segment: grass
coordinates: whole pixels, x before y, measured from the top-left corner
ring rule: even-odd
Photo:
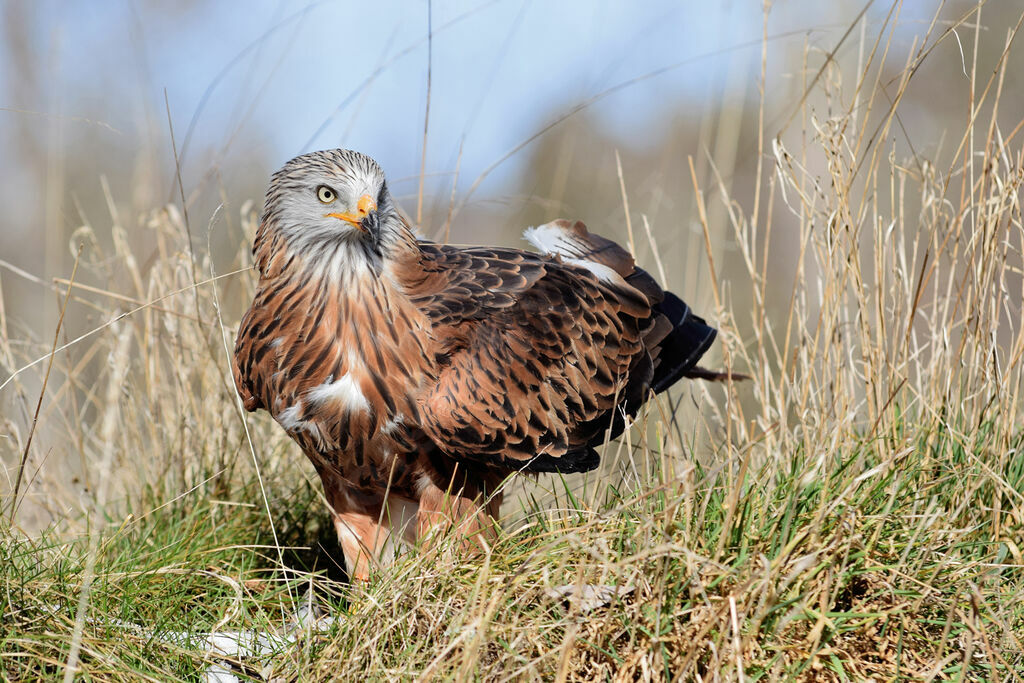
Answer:
[[[0,536],[0,673],[8,681],[78,675],[99,680],[194,680],[231,657],[212,654],[202,641],[174,634],[251,629],[276,633],[311,599],[336,618],[327,630],[300,629],[295,642],[237,662],[237,676],[262,680],[443,678],[501,680],[1021,680],[1024,664],[1024,458],[1020,458],[1024,225],[1019,202],[1024,158],[1020,127],[1000,128],[999,94],[1010,60],[1003,57],[989,76],[970,64],[972,96],[966,126],[930,158],[896,152],[901,97],[931,46],[951,34],[934,26],[894,76],[886,67],[888,29],[863,37],[859,62],[843,71],[835,61],[804,70],[806,97],[795,110],[792,134],[766,139],[753,197],[729,197],[720,179],[691,176],[715,305],[706,313],[720,326],[723,363],[754,375],[744,385],[690,385],[657,402],[622,442],[609,444],[599,475],[512,481],[503,537],[482,557],[461,558],[444,542],[400,557],[364,586],[348,586],[335,558],[340,557],[312,470],[267,415],[243,416],[226,370],[233,323],[251,294],[251,277],[213,272],[209,255],[184,248],[190,229],[173,208],[155,210],[146,224],[159,249],[145,269],[122,240],[111,254],[79,266],[107,285],[57,287],[110,324],[58,354],[44,394],[41,375],[15,371],[51,351],[47,343],[20,344],[0,306],[0,361],[11,375],[2,390],[13,407],[0,448],[12,473],[27,453],[20,497],[7,496]],[[598,607],[565,597],[566,586],[614,586]],[[792,263],[786,280],[768,272],[775,261]],[[26,445],[41,394],[35,447]],[[723,262],[723,233],[735,247],[728,265]],[[255,213],[245,209],[241,223],[251,237]],[[248,267],[247,243],[235,258],[238,270]],[[669,240],[668,226],[653,226],[653,235]],[[723,223],[707,223],[712,206]]]

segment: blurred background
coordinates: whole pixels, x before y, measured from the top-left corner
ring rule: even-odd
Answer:
[[[347,146],[378,159],[403,210],[427,236],[462,243],[519,245],[522,228],[559,217],[584,220],[593,230],[628,244],[626,194],[638,261],[715,322],[713,283],[729,294],[730,272],[749,274],[735,241],[730,214],[776,215],[763,288],[767,310],[785,311],[798,261],[793,217],[781,199],[770,205],[755,189],[766,185],[774,139],[797,151],[834,115],[835,100],[813,96],[802,109],[804,92],[828,64],[827,90],[842,80],[841,102],[857,116],[863,105],[856,87],[861,64],[884,62],[867,87],[878,120],[900,98],[900,119],[874,147],[901,164],[925,174],[924,158],[951,168],[970,115],[970,69],[976,55],[979,85],[988,82],[1004,51],[1007,33],[1020,19],[1019,3],[923,0],[860,2],[777,1],[533,2],[526,0],[345,2],[127,0],[103,3],[53,0],[0,0],[0,337],[8,340],[0,378],[49,353],[64,291],[54,278],[69,278],[79,245],[84,245],[76,281],[101,288],[93,308],[74,298],[61,334],[65,342],[110,320],[110,307],[147,299],[146,276],[161,255],[151,213],[168,205],[187,216],[193,247],[203,258],[197,280],[238,268],[270,174],[292,156],[317,149]],[[22,442],[44,371],[37,366],[0,394],[0,409]],[[1024,108],[1024,63],[1006,69],[998,120],[1012,130]],[[73,347],[61,365],[98,372],[96,359]],[[224,307],[225,324],[234,326],[245,302],[235,296]],[[709,236],[706,249],[694,178],[706,205]],[[912,56],[918,60],[913,80],[902,90],[900,77]],[[823,160],[810,159],[807,172],[828,180]],[[118,266],[126,251],[134,255],[139,276]],[[737,314],[734,328],[741,341],[750,322]],[[749,286],[731,302],[740,311]],[[87,372],[79,389],[87,396],[91,385]],[[226,289],[250,274],[224,281]],[[708,247],[717,263],[712,278]]]
[[[82,255],[87,262],[102,257],[115,222],[123,227],[142,261],[148,236],[139,224],[145,212],[168,203],[180,204],[171,139],[172,126],[194,241],[205,246],[208,227],[216,258],[232,259],[245,235],[238,230],[238,211],[251,200],[259,210],[268,175],[293,155],[316,149],[349,146],[380,161],[403,208],[428,236],[442,234],[451,213],[451,241],[517,243],[522,227],[559,216],[582,219],[596,230],[624,238],[624,211],[615,158],[619,154],[634,221],[648,217],[672,283],[697,300],[708,293],[696,277],[684,282],[685,249],[696,227],[688,159],[692,156],[702,187],[749,195],[759,153],[757,131],[762,39],[766,35],[765,136],[801,134],[791,117],[807,83],[863,11],[867,14],[835,54],[842,62],[862,61],[884,23],[894,23],[891,69],[894,75],[931,26],[935,36],[978,3],[908,0],[904,2],[824,3],[809,0],[697,2],[534,2],[517,0],[356,3],[347,1],[226,3],[150,0],[97,3],[54,0],[1,0],[0,25],[0,259],[40,279],[38,283],[0,267],[7,316],[31,339],[47,337],[56,320],[56,299],[45,285],[71,271],[74,230],[90,225],[98,247]],[[932,50],[904,97],[900,134],[892,140],[897,155],[934,155],[941,145],[956,147],[942,132],[966,121],[969,92],[963,66],[978,49],[980,65],[994,65],[1019,9],[1011,2],[990,2],[982,9],[981,43],[974,45],[973,19]],[[1004,84],[1004,110],[1022,109],[1021,69],[1009,69],[1018,82]],[[709,201],[712,231],[721,226],[724,206]],[[429,90],[422,208],[418,195]]]

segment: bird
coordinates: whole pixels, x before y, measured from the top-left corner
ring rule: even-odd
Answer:
[[[419,237],[397,207],[378,162],[357,151],[334,149],[298,155],[272,175],[251,252],[258,279],[252,303],[240,321],[233,358],[233,379],[246,411],[266,410],[302,450],[319,474],[350,579],[364,581],[402,547],[455,532],[467,549],[484,549],[497,538],[502,483],[513,473],[583,473],[599,466],[599,446],[620,435],[645,402],[683,377],[722,381],[739,375],[707,370],[696,364],[716,338],[716,330],[639,266],[629,252],[614,241],[590,232],[583,222],[560,219],[525,230],[524,237],[537,250],[441,244]]]

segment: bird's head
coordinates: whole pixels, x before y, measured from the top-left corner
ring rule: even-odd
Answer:
[[[387,258],[389,250],[407,240],[408,230],[395,209],[388,192],[383,172],[373,159],[356,151],[336,149],[304,154],[289,161],[273,175],[268,189],[262,227],[267,233],[278,232],[285,238],[289,249],[307,259],[328,258],[346,254],[354,265],[374,265]]]

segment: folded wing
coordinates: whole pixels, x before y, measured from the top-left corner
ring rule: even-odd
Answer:
[[[624,415],[633,415],[653,391],[661,391],[692,368],[716,334],[678,298],[666,292],[616,243],[588,232],[584,224],[558,221],[527,231],[527,238],[546,254],[507,249],[462,248],[423,244],[422,278],[410,288],[414,303],[433,320],[440,367],[437,383],[421,401],[421,429],[447,454],[526,471],[586,471],[598,465],[595,449],[610,428],[613,437],[624,429]]]

